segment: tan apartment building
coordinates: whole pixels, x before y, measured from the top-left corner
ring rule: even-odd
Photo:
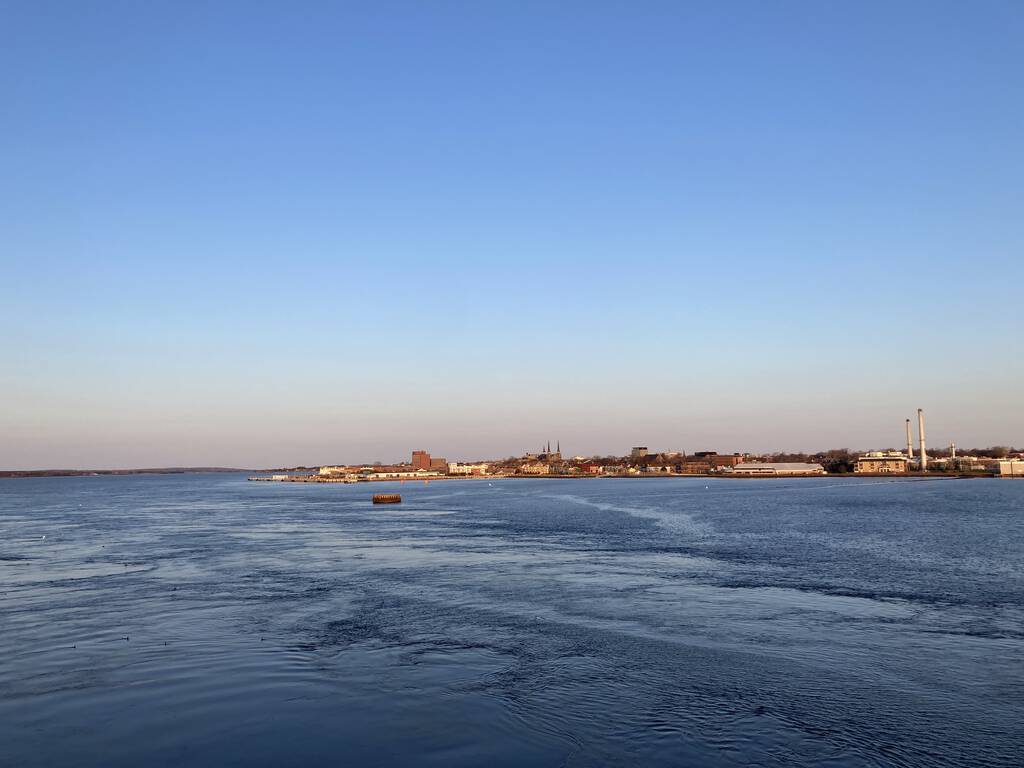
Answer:
[[[549,475],[551,470],[549,464],[538,462],[525,462],[519,468],[519,473],[525,475]]]
[[[855,473],[906,473],[909,461],[905,455],[899,452],[888,451],[886,452],[870,452],[858,458],[854,468]]]

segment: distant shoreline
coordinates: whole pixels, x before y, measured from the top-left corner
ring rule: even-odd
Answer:
[[[237,468],[205,467],[171,467],[165,468],[90,470],[54,469],[38,470],[0,470],[0,478],[60,477],[101,476],[112,476],[150,474],[164,475],[169,474],[204,473],[220,473],[251,472],[252,470]]]
[[[995,477],[992,472],[952,473],[935,472],[880,473],[846,473],[787,475],[736,475],[724,473],[708,474],[680,473],[603,474],[496,475],[443,475],[422,479],[431,481],[450,480],[520,479],[564,480],[684,478],[760,480],[776,480],[818,478],[825,477],[830,478],[947,479],[966,479]],[[255,470],[240,468],[202,467],[173,467],[167,468],[114,469],[110,470],[0,470],[0,479],[150,475],[237,473],[248,473],[252,475],[270,474],[281,470]],[[336,479],[328,480],[312,476],[295,476],[288,480],[278,480],[261,476],[259,480],[271,482],[294,482],[328,484],[345,484]],[[365,479],[358,482],[403,482],[396,478]],[[419,482],[420,478],[405,478],[405,482]]]
[[[534,475],[454,475],[419,478],[379,478],[367,477],[356,480],[345,480],[335,477],[322,477],[315,475],[296,475],[284,478],[254,475],[248,477],[249,481],[333,485],[350,485],[386,482],[404,484],[428,483],[437,481],[494,480],[550,480],[651,479],[684,479],[688,478],[710,480],[801,480],[817,478],[837,479],[845,478],[929,480],[991,478],[994,473],[972,473],[917,472],[913,473],[854,473],[775,475],[691,474],[650,473],[646,474],[586,474],[572,475],[558,474]]]

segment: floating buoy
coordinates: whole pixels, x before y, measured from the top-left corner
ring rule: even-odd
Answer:
[[[401,503],[402,500],[400,494],[374,494],[371,501],[375,504],[394,504]]]

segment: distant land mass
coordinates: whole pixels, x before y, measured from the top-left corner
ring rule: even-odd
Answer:
[[[240,472],[249,470],[237,468],[215,467],[167,467],[159,468],[114,469],[104,470],[68,469],[20,470],[0,470],[0,477],[48,477],[118,475],[155,474],[209,473],[226,472]]]

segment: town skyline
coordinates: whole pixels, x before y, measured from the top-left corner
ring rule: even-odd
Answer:
[[[129,472],[138,470],[185,469],[220,469],[259,470],[319,467],[333,465],[362,466],[389,465],[417,466],[417,454],[426,454],[428,463],[417,468],[430,469],[429,459],[444,463],[500,462],[538,455],[553,454],[566,460],[614,459],[627,458],[641,447],[645,455],[669,457],[708,454],[732,455],[770,460],[779,457],[821,457],[829,454],[846,453],[852,456],[879,451],[909,452],[911,460],[919,449],[920,433],[914,433],[913,451],[906,451],[906,444],[893,443],[867,446],[834,446],[827,448],[758,450],[742,449],[733,450],[704,446],[691,450],[654,445],[632,445],[625,449],[621,447],[608,451],[562,451],[561,440],[556,437],[553,449],[551,440],[538,442],[536,451],[531,449],[493,454],[470,454],[463,451],[431,451],[418,448],[404,450],[404,454],[369,458],[361,457],[312,461],[272,462],[260,464],[248,464],[229,462],[181,462],[174,464],[143,464],[111,466],[92,465],[0,466],[0,472],[95,471]],[[998,458],[1021,453],[1024,449],[1013,442],[976,445],[958,443],[951,441],[944,444],[932,442],[928,448],[929,455],[938,458],[948,457],[954,451],[959,454]]]

